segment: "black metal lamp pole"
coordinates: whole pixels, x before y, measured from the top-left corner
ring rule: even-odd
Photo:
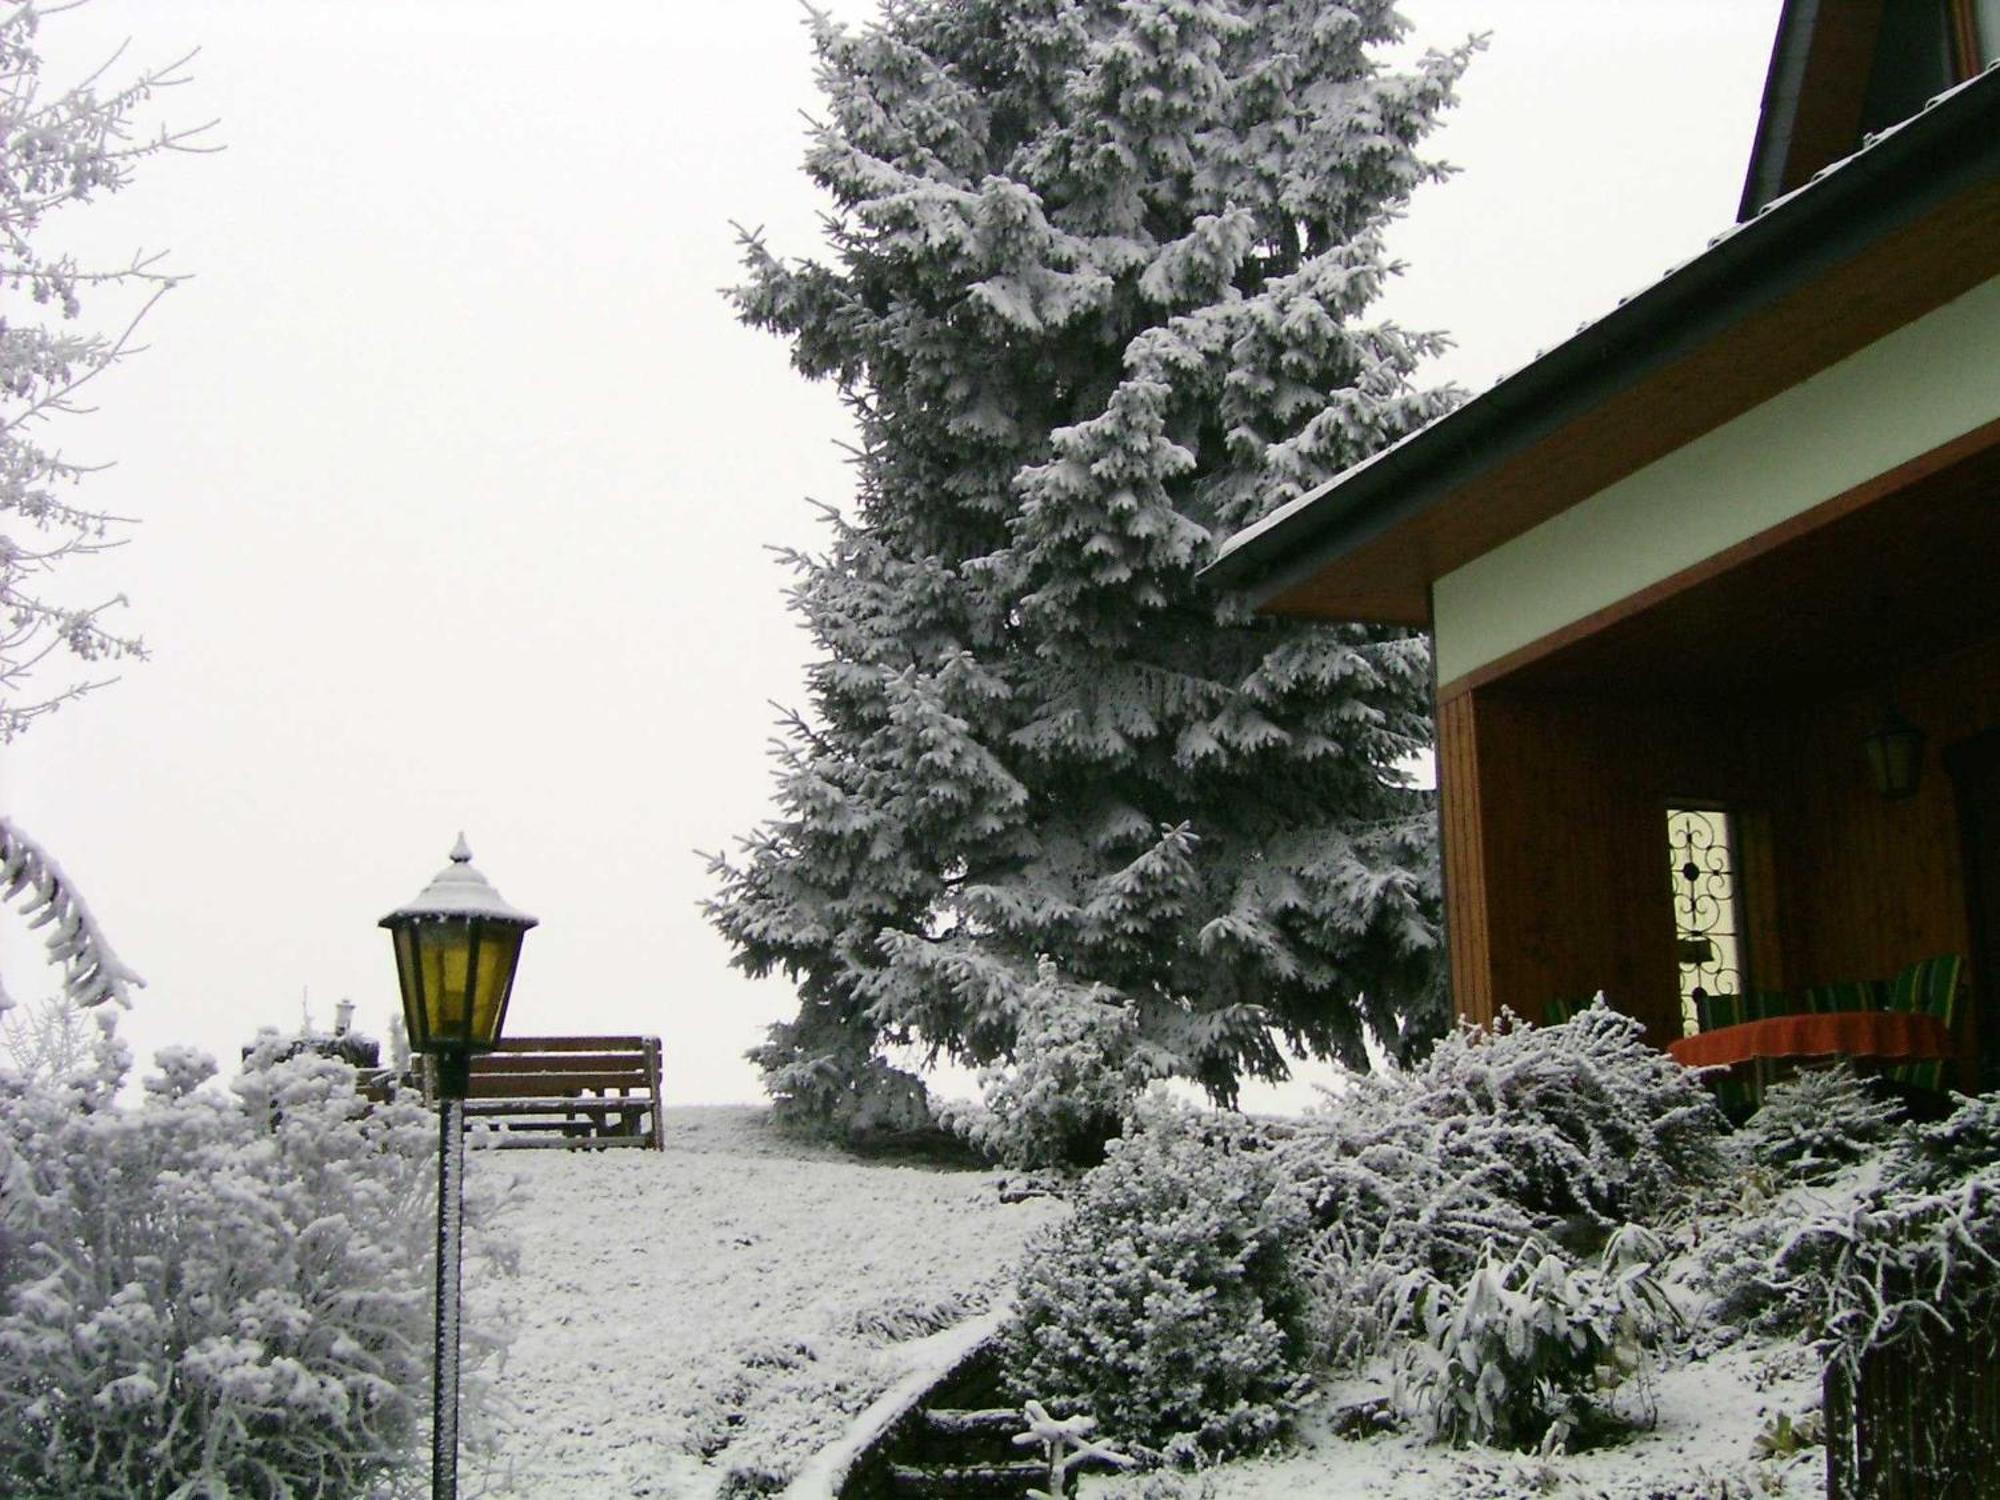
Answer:
[[[437,1214],[434,1355],[434,1404],[431,1500],[456,1500],[460,1371],[461,1230],[463,1197],[463,1118],[465,1083],[461,1077],[456,1093],[447,1090],[445,1055],[439,1054],[439,1168]],[[463,1075],[470,1060],[463,1053],[453,1057]]]
[[[458,1446],[462,1192],[464,1151],[463,1115],[472,1053],[491,1049],[499,1038],[525,932],[538,920],[508,905],[472,864],[462,833],[447,865],[416,899],[380,921],[393,935],[410,1046],[432,1057],[439,1108],[439,1157],[434,1364],[432,1500],[456,1500]]]

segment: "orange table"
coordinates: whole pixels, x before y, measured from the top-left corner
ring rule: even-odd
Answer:
[[[1666,1050],[1678,1061],[1690,1067],[1721,1066],[1778,1059],[1841,1056],[1900,1062],[1943,1059],[1953,1055],[1952,1035],[1940,1020],[1932,1015],[1897,1011],[1854,1011],[1779,1016],[1720,1028],[1671,1042]]]

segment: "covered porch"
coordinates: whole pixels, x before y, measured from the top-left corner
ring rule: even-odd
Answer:
[[[2000,1004],[1992,1003],[2000,888],[2000,582],[2000,433],[1989,427],[1967,435],[1672,578],[1457,678],[1439,693],[1438,746],[1454,994],[1463,1015],[1489,1021],[1502,1005],[1534,1019],[1600,990],[1664,1044],[1700,1026],[1696,995],[1784,995],[1804,1009],[1806,989],[1889,979],[1920,959],[1962,954],[1965,980],[1944,1081],[1961,1088],[2000,1086]],[[1892,705],[1924,738],[1915,792],[1890,798],[1876,785],[1864,747]]]
[[[2000,69],[1975,78],[1718,238],[1711,247],[1484,393],[1230,539],[1208,576],[1274,614],[1426,627],[1434,638],[1441,835],[1452,987],[1459,1014],[1483,1023],[1504,1008],[1540,1020],[1602,992],[1666,1047],[1703,1024],[1701,1001],[1721,995],[1792,1006],[1887,1004],[1886,984],[1922,961],[1957,954],[1960,983],[1948,1035],[1930,1026],[1940,1085],[2000,1087]],[[1906,795],[1887,795],[1872,782],[1864,747],[1892,711],[1923,734],[1920,776]]]

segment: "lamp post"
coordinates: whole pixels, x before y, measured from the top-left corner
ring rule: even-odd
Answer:
[[[538,920],[510,906],[470,862],[472,856],[461,832],[447,866],[411,901],[380,920],[392,935],[410,1046],[432,1057],[439,1101],[439,1168],[434,1365],[433,1500],[455,1500],[458,1438],[460,1255],[463,1160],[463,1110],[472,1053],[491,1050],[500,1034],[525,932]]]

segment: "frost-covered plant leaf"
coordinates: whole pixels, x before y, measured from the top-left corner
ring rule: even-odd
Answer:
[[[1601,1427],[1617,1420],[1612,1398],[1645,1371],[1651,1350],[1680,1315],[1654,1273],[1665,1247],[1642,1231],[1628,1230],[1610,1240],[1599,1266],[1573,1264],[1553,1247],[1529,1242],[1506,1257],[1485,1255],[1457,1287],[1426,1277],[1414,1289],[1423,1336],[1407,1347],[1402,1386],[1405,1399],[1438,1440],[1546,1451],[1587,1440]]]

